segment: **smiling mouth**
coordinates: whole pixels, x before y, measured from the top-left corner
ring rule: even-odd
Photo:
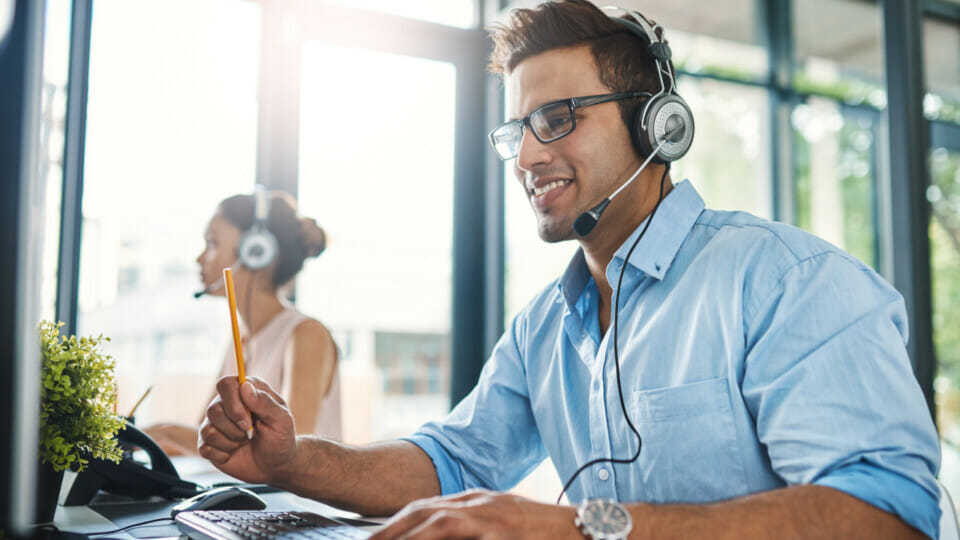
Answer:
[[[566,185],[573,182],[569,179],[564,180],[557,180],[549,183],[542,186],[533,188],[534,189],[529,190],[529,194],[534,196],[539,197],[547,193],[552,190]]]

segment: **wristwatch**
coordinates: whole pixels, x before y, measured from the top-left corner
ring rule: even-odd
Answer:
[[[585,500],[578,508],[574,523],[585,537],[590,540],[624,540],[632,529],[632,520],[628,511],[619,503],[610,499],[598,499]]]

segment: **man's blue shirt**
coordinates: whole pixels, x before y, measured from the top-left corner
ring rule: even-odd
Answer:
[[[940,510],[935,476],[939,463],[939,440],[906,353],[907,321],[902,297],[870,268],[830,244],[800,230],[742,213],[707,210],[692,185],[684,180],[664,200],[648,230],[627,263],[620,300],[619,341],[623,397],[630,418],[642,436],[642,452],[632,464],[598,464],[580,474],[567,493],[573,503],[589,497],[606,497],[625,502],[698,503],[721,500],[795,484],[817,484],[836,488],[893,513],[931,537],[937,537]],[[630,458],[638,445],[621,410],[612,344],[613,326],[600,335],[596,286],[579,250],[560,279],[541,292],[517,315],[486,364],[476,388],[441,422],[428,423],[409,439],[431,456],[444,494],[471,488],[510,489],[549,455],[564,483],[580,465],[600,457]],[[615,287],[626,253],[640,231],[639,227],[618,251],[606,269],[607,280]]]

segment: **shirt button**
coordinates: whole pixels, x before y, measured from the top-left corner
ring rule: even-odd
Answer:
[[[609,479],[609,473],[607,469],[600,469],[598,472],[598,476],[601,481],[605,481]]]

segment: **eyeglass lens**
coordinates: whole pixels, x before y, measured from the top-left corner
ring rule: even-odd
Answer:
[[[558,139],[570,133],[573,129],[573,111],[567,102],[549,104],[533,112],[529,117],[529,124],[534,134],[540,142],[545,143]],[[523,121],[515,121],[503,125],[493,132],[491,137],[495,148],[502,159],[510,159],[518,154],[523,132]]]

